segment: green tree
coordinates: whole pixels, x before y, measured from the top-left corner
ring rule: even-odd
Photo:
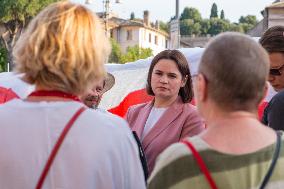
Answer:
[[[243,32],[246,33],[251,30],[251,29],[255,26],[247,23],[240,23],[239,26],[242,27]]]
[[[228,20],[224,20],[217,18],[211,18],[210,21],[210,29],[209,27],[208,33],[212,35],[216,35],[222,32],[228,31],[230,28],[230,22]]]
[[[194,20],[190,19],[184,19],[186,20],[181,20],[180,23],[180,34],[183,35],[198,35],[202,32],[200,32],[201,27],[200,23],[195,23]]]
[[[201,26],[201,27],[200,31],[202,35],[207,35],[211,25],[210,24],[210,20],[208,19],[203,19],[200,24]]]
[[[127,50],[126,54],[124,54],[121,56],[120,63],[132,62],[140,59],[144,59],[153,55],[152,52],[153,51],[149,48],[140,48],[138,47],[140,46],[136,45],[132,47],[128,47]]]
[[[241,27],[242,27],[244,32],[246,33],[254,27],[258,22],[256,18],[256,16],[252,15],[248,15],[246,16],[241,16],[239,20],[239,23]]]
[[[121,49],[119,45],[115,39],[111,38],[110,40],[112,49],[111,53],[109,57],[109,62],[112,63],[119,63],[122,55]]]
[[[180,20],[191,19],[195,22],[200,22],[202,19],[200,12],[195,8],[189,7],[185,7],[181,15]]]
[[[230,26],[229,31],[240,32],[240,33],[244,33],[243,27],[239,24],[237,23],[231,23]]]
[[[210,19],[211,18],[218,18],[218,9],[216,3],[213,3],[211,9]]]
[[[169,33],[169,26],[170,28],[169,23],[166,23],[162,21],[159,21],[159,25],[160,29],[166,32],[167,33]]]
[[[8,53],[6,49],[7,48],[4,48],[0,47],[0,72],[8,71],[7,70],[7,65],[8,57]]]
[[[12,50],[14,46],[16,41],[23,29],[31,19],[33,17],[41,10],[49,4],[57,1],[59,0],[5,0],[1,0],[0,7],[0,23],[3,24],[6,30],[5,32],[1,34],[1,37],[4,43],[4,45],[8,52],[8,60],[11,64],[12,62]]]
[[[225,15],[224,10],[221,10],[220,18],[223,19],[225,19]]]
[[[130,20],[134,20],[135,19],[135,15],[133,11],[132,13],[131,11]]]
[[[241,16],[239,20],[239,23],[245,24],[246,22],[246,24],[255,25],[258,23],[256,16],[252,15],[248,15],[246,16]]]

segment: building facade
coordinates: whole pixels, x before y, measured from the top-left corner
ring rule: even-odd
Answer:
[[[253,37],[259,37],[269,28],[273,26],[280,25],[284,26],[284,0],[276,0],[275,2],[265,8],[262,12],[263,18],[254,28],[247,33],[249,35]]]
[[[108,24],[108,28],[109,36],[117,41],[121,47],[122,52],[126,52],[128,47],[131,47],[137,45],[141,48],[148,48],[152,49],[154,56],[158,53],[163,50],[168,49],[169,45],[169,34],[159,29],[159,24],[158,20],[155,24],[151,24],[149,18],[149,12],[144,10],[144,15],[143,20],[141,19],[126,20],[113,16],[109,19]]]

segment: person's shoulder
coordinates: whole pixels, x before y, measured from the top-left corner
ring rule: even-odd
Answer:
[[[131,115],[135,115],[135,117],[137,113],[138,115],[141,110],[142,112],[144,108],[148,106],[150,106],[148,105],[152,102],[148,102],[144,103],[133,105],[129,107],[127,112],[127,116]]]
[[[171,145],[167,148],[158,156],[156,164],[152,174],[150,180],[162,170],[164,170],[166,167],[169,168],[172,166],[176,166],[173,164],[180,163],[184,160],[189,160],[187,159],[193,155],[187,146],[184,143],[180,142],[179,143],[175,143]],[[200,151],[207,149],[208,147],[202,140],[199,136],[195,136],[193,137],[187,137],[185,140],[189,141],[194,146],[196,150]]]
[[[272,98],[272,101],[275,101],[276,100],[280,102],[284,102],[284,90],[279,92]]]
[[[191,152],[184,143],[180,142],[179,142],[171,145],[162,152],[158,158],[159,161],[163,162],[164,165],[168,164],[181,158],[182,157],[191,155]],[[208,147],[202,140],[199,136],[195,136],[193,137],[188,137],[184,139],[184,141],[188,141],[192,144],[194,145],[197,150],[204,150],[208,148]]]
[[[97,126],[95,126],[105,130],[111,130],[111,133],[115,133],[117,132],[121,134],[121,132],[125,132],[129,134],[130,130],[128,124],[125,120],[118,116],[110,113],[108,112],[90,109],[87,109],[85,117],[87,122],[87,123],[93,125],[95,122]]]
[[[184,103],[183,108],[183,113],[190,117],[195,116],[199,116],[199,114],[196,106],[193,105],[189,103]]]
[[[138,109],[140,109],[148,105],[150,102],[146,102],[144,103],[138,104],[130,106],[129,109],[133,110]]]

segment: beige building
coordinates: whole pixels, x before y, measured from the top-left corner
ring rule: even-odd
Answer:
[[[260,37],[263,33],[264,31],[273,26],[278,25],[283,25],[284,27],[284,0],[276,0],[274,3],[266,7],[265,8],[262,12],[264,18],[251,30],[246,34],[248,34],[253,37]]]
[[[149,12],[144,10],[144,15],[143,20],[139,19],[127,20],[119,18],[114,15],[110,15],[108,22],[108,28],[109,36],[116,40],[120,45],[123,52],[126,52],[127,47],[131,47],[137,45],[141,48],[148,48],[152,49],[154,56],[161,51],[167,49],[169,46],[169,34],[159,29],[159,24],[157,20],[155,24],[151,24],[149,18]]]

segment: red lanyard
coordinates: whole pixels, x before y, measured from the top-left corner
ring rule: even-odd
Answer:
[[[59,97],[67,99],[72,99],[70,100],[81,102],[81,101],[78,97],[78,96],[68,93],[62,91],[54,90],[38,90],[33,92],[27,97]]]
[[[57,141],[50,154],[42,172],[36,186],[36,189],[41,189],[44,183],[46,177],[53,162],[56,156],[58,151],[64,140],[64,139],[69,131],[73,125],[73,124],[77,119],[80,115],[80,114],[88,108],[85,107],[80,107],[72,117],[66,125],[63,130]]]
[[[207,167],[205,163],[200,155],[193,145],[187,140],[182,140],[181,142],[185,144],[192,153],[192,154],[197,162],[198,165],[201,171],[202,171],[206,178],[211,188],[212,189],[218,189],[218,188],[211,175],[210,172]]]

